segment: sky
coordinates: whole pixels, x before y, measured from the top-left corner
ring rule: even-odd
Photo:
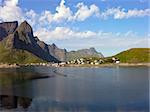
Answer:
[[[0,0],[0,22],[14,21],[18,21],[19,24],[25,20],[32,26],[34,32],[34,36],[37,36],[40,40],[45,42],[49,44],[55,43],[58,47],[67,49],[68,51],[94,47],[105,56],[110,56],[131,48],[136,48],[140,47],[141,48],[150,47],[148,43],[150,42],[150,27],[149,29],[150,23],[150,5],[149,0]]]

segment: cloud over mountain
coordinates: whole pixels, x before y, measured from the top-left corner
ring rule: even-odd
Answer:
[[[91,47],[95,45],[104,47],[103,42],[106,43],[108,39],[112,41],[107,42],[111,42],[110,45],[116,46],[117,48],[119,44],[121,47],[120,42],[125,47],[133,45],[141,46],[145,46],[147,35],[149,33],[146,29],[149,25],[145,26],[145,30],[141,30],[144,32],[143,35],[139,35],[134,32],[136,32],[140,33],[134,29],[134,27],[127,29],[127,26],[125,23],[117,23],[116,21],[120,21],[124,20],[127,24],[129,19],[141,19],[141,20],[150,16],[150,9],[149,7],[135,8],[119,6],[111,6],[105,7],[100,4],[96,2],[89,3],[85,2],[78,2],[80,3],[75,2],[73,5],[69,5],[67,0],[60,0],[60,1],[54,8],[53,6],[53,10],[49,10],[49,8],[44,9],[38,12],[34,9],[30,8],[31,9],[24,9],[27,7],[22,7],[19,0],[3,0],[3,2],[1,2],[0,9],[0,22],[11,21],[16,21],[16,19],[20,23],[25,20],[29,22],[33,28],[36,35],[41,39],[47,42],[50,42],[56,40],[68,40],[75,41],[75,39],[79,39],[78,46],[75,47],[89,45],[91,45]],[[106,0],[100,0],[105,2],[101,3],[105,5],[110,1]],[[136,25],[140,23],[131,24],[139,29]],[[64,44],[63,48],[66,45],[71,43],[64,43]],[[131,37],[133,39],[130,43],[129,41]],[[114,44],[117,42],[113,40],[117,40],[118,44]],[[102,41],[101,45],[98,44]],[[107,25],[107,29],[105,25],[105,23]],[[118,29],[118,31],[117,31],[113,29]],[[95,24],[92,26],[93,22]],[[90,28],[88,24],[92,25],[90,26]],[[131,25],[128,25],[129,28],[130,26]],[[121,32],[120,28],[122,28]],[[115,0],[118,1],[120,0]],[[139,43],[141,44],[136,44]]]

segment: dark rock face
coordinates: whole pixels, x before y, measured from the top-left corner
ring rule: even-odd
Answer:
[[[34,37],[32,27],[25,21],[18,26],[18,22],[12,22],[0,23],[0,40],[2,40],[7,37],[7,40],[6,47],[10,48],[19,49],[25,50],[30,52],[38,57],[42,59],[50,62],[54,62],[65,61],[66,57],[65,58],[66,50],[62,49],[60,49],[55,45],[54,44],[50,45],[45,44],[44,42],[39,40],[38,37]]]
[[[34,37],[32,27],[25,21],[18,26],[18,22],[16,21],[14,22],[8,22],[0,23],[0,40],[1,42],[4,38],[6,41],[6,47],[9,48],[14,49],[18,49],[25,50],[29,52],[46,61],[51,62],[56,62],[65,61],[66,57],[65,56],[66,50],[60,49],[55,45],[54,44],[50,45],[45,44],[44,42],[39,40],[38,37]]]
[[[68,52],[64,49],[62,49],[58,48],[55,44],[49,45],[46,44],[42,41],[38,40],[37,43],[45,52],[47,52],[54,57],[60,61],[66,61],[66,52]]]
[[[11,34],[15,31],[18,26],[18,22],[16,21],[12,22],[8,22],[0,23],[0,42],[2,40],[10,34]]]
[[[49,53],[53,56],[57,58],[58,60],[62,61],[66,61],[66,53],[67,53],[66,49],[62,49],[58,48],[53,42],[53,44],[48,46]]]
[[[32,53],[38,57],[44,60],[51,62],[59,62],[59,60],[54,57],[47,52],[48,50],[47,51],[41,47],[43,45],[41,44],[36,43],[38,42],[36,38],[33,36],[33,32],[31,27],[25,20],[24,22],[20,24],[20,25],[13,34],[10,38],[11,38],[13,45],[12,43],[12,48],[20,49],[25,50],[26,50]],[[43,44],[44,46],[44,43]]]
[[[8,22],[0,23],[0,41],[5,40],[6,40],[6,48],[18,49],[25,50],[29,52],[46,61],[51,62],[55,62],[66,61],[71,58],[77,58],[89,56],[103,57],[103,55],[95,50],[95,48],[85,49],[80,50],[76,51],[67,52],[66,49],[62,49],[58,48],[55,44],[49,45],[45,44],[44,42],[39,40],[38,37],[34,36],[33,33],[32,27],[25,21],[18,26],[18,22],[16,21],[12,22]]]

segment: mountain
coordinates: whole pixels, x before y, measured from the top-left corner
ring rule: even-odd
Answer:
[[[7,37],[8,35],[13,33],[18,26],[18,22],[16,21],[12,22],[8,22],[0,23],[0,41],[4,39],[3,38]]]
[[[48,46],[48,47],[50,54],[56,58],[61,61],[66,61],[67,50],[66,49],[62,49],[58,48],[53,42],[53,44]]]
[[[125,63],[143,63],[150,62],[150,48],[134,48],[127,50],[120,53],[112,57],[115,57],[121,60],[120,61],[120,62]]]
[[[14,21],[16,22],[9,22],[1,23],[0,26],[0,48],[0,62],[6,62],[10,63],[15,62],[19,62],[17,61],[26,63],[30,62],[31,63],[33,59],[33,62],[39,61],[58,62],[63,61],[65,60],[66,50],[64,49],[59,49],[56,45],[52,44],[53,45],[48,45],[38,39],[38,37],[36,37],[33,35],[33,31],[31,26],[25,21],[18,26],[18,22]],[[31,61],[28,61],[29,60]]]
[[[27,21],[22,22],[18,27],[18,21],[13,21],[15,22],[6,22],[0,23],[0,62],[6,63],[4,62],[11,63],[24,63],[43,62],[55,62],[66,61],[83,57],[98,57],[102,58],[103,56],[102,54],[97,52],[94,48],[87,49],[83,49],[76,51],[67,52],[67,50],[58,48],[54,43],[50,45],[47,44],[42,41],[36,36],[33,35],[33,31],[31,26],[27,23]]]
[[[87,57],[94,57],[103,58],[104,56],[100,53],[95,50],[96,49],[92,47],[88,49],[82,49],[80,50],[67,52],[67,59],[65,60],[69,61],[75,59],[77,59]]]

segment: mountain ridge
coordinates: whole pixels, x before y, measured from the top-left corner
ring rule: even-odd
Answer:
[[[41,41],[37,38],[39,37],[34,37],[32,28],[27,22],[27,21],[22,22],[19,26],[17,26],[18,24],[15,20],[15,22],[7,22],[1,23],[0,29],[4,29],[0,31],[4,33],[1,36],[0,34],[1,38],[1,45],[2,43],[3,42],[3,44],[4,48],[8,48],[4,50],[11,49],[25,50],[25,51],[30,53],[39,58],[46,61],[51,62],[61,62],[53,56],[48,52],[44,51],[41,47],[37,42]],[[5,27],[7,26],[14,26],[11,32],[8,32],[9,27]],[[4,43],[3,41],[5,41]],[[1,56],[2,58],[2,55]]]
[[[4,48],[6,51],[13,50],[16,52],[21,50],[25,52],[24,55],[26,55],[26,51],[34,55],[33,56],[32,59],[35,55],[35,57],[48,62],[56,62],[67,61],[70,54],[75,56],[75,58],[78,57],[78,58],[84,56],[99,56],[103,57],[101,53],[98,53],[95,49],[95,48],[86,49],[82,49],[77,51],[76,50],[74,55],[73,53],[75,52],[67,52],[67,50],[65,49],[58,48],[54,43],[50,45],[49,45],[42,41],[36,36],[34,36],[32,27],[29,25],[27,21],[22,22],[19,26],[17,21],[12,21],[14,22],[6,22],[0,23],[0,38],[1,50],[2,48],[5,53]],[[3,58],[1,54],[2,60]],[[3,52],[0,53],[3,54]],[[9,54],[8,51],[7,54]],[[2,46],[3,44],[3,48]],[[99,54],[101,55],[98,55]]]
[[[81,58],[91,57],[104,58],[103,54],[96,51],[97,50],[93,47],[92,47],[88,49],[81,49],[74,51],[67,52],[67,61],[72,61],[70,60]]]
[[[17,21],[13,21],[11,22],[6,22],[0,23],[0,41],[4,39],[3,38],[7,37],[8,35],[13,33],[16,29],[18,26],[18,22]]]

